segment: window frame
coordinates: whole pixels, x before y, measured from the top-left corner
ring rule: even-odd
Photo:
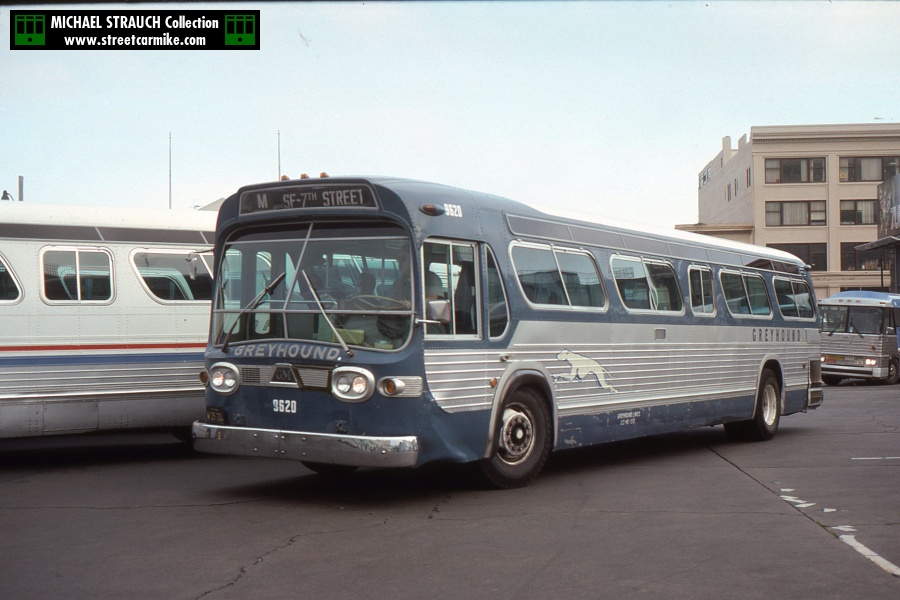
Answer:
[[[436,244],[448,246],[450,251],[451,268],[453,264],[454,248],[459,247],[470,248],[473,254],[473,278],[474,292],[473,305],[475,309],[475,314],[473,318],[475,333],[456,333],[456,291],[459,285],[459,280],[455,289],[451,280],[454,276],[451,272],[447,274],[447,291],[451,314],[450,333],[436,333],[425,328],[425,337],[430,340],[484,340],[483,313],[484,291],[482,287],[481,275],[483,268],[481,264],[480,243],[475,241],[437,237],[432,237],[424,240],[419,252],[421,263],[421,269],[422,295],[419,299],[422,303],[424,313],[427,306],[425,277],[427,270],[424,258],[425,246],[429,244]]]
[[[13,305],[22,302],[25,296],[24,289],[20,281],[12,267],[10,261],[0,252],[0,261],[9,279],[15,287],[18,293],[16,297],[11,299],[7,298],[0,298],[0,304],[7,305]]]
[[[610,306],[609,295],[598,262],[590,251],[552,244],[544,244],[532,242],[512,242],[509,247],[509,255],[517,283],[523,298],[530,307],[535,308],[557,310],[569,310],[602,313],[606,312]],[[537,250],[549,251],[556,267],[560,285],[563,292],[566,303],[555,304],[534,302],[529,297],[525,290],[515,261],[514,252],[516,248],[527,248]],[[598,282],[604,301],[603,306],[572,304],[570,292],[565,283],[563,272],[556,253],[573,254],[587,257],[594,268],[598,278]]]
[[[839,202],[840,226],[870,226],[878,224],[879,212],[879,204],[878,200],[870,199],[841,199]],[[872,214],[873,218],[872,222],[864,222],[857,219],[861,212],[859,209],[859,203],[871,203],[873,206]],[[845,221],[844,216],[845,210],[843,207],[845,203],[852,203],[853,203],[854,222]]]
[[[637,314],[651,314],[673,316],[685,315],[687,310],[676,269],[669,261],[641,256],[618,254],[610,255],[610,267],[618,294],[623,306],[627,312]],[[635,262],[640,263],[648,285],[648,296],[650,308],[633,308],[627,304],[622,294],[622,290],[619,284],[619,279],[615,276],[616,270],[614,264],[615,260],[623,260],[627,262]],[[653,293],[655,289],[650,273],[646,267],[647,264],[666,267],[671,271],[677,290],[680,306],[680,310],[662,310],[658,308],[658,296]]]
[[[824,200],[803,200],[799,201],[765,201],[765,227],[814,227],[827,226],[827,202]],[[785,224],[785,205],[798,205],[800,204],[806,204],[806,223],[793,223]],[[778,224],[769,224],[769,214],[778,214]],[[813,213],[820,213],[825,217],[820,220],[813,220]],[[813,204],[822,204],[821,209],[814,211]],[[778,206],[779,211],[770,211],[770,207]]]
[[[719,272],[719,284],[721,285],[723,298],[729,315],[735,318],[740,319],[772,320],[774,315],[769,294],[770,289],[766,284],[766,280],[759,274],[745,271],[729,269],[721,269]],[[749,313],[737,313],[732,310],[726,292],[728,288],[722,280],[723,276],[736,275],[741,278],[742,285],[748,305]],[[747,285],[747,278],[757,279],[762,282],[763,286],[766,291],[766,301],[768,310],[768,314],[754,314],[751,299],[751,295]]]
[[[485,250],[484,265],[484,272],[486,279],[485,285],[484,302],[486,306],[487,332],[489,340],[495,340],[502,339],[506,335],[510,328],[511,320],[511,316],[509,304],[509,297],[500,267],[496,255],[488,244],[482,244]],[[491,279],[490,277],[491,263],[493,263],[497,276],[503,298],[506,320],[504,327],[499,334],[493,335],[491,331],[491,306],[490,301]]]
[[[113,252],[108,248],[97,246],[71,245],[63,245],[59,246],[48,246],[41,248],[39,254],[40,274],[40,296],[43,302],[52,305],[109,305],[115,302],[117,294],[116,267]],[[47,296],[46,289],[47,282],[45,264],[46,255],[51,252],[74,252],[76,257],[75,269],[76,291],[78,298],[70,299],[52,299]],[[80,255],[83,253],[94,253],[107,255],[109,267],[109,279],[110,293],[109,298],[97,300],[82,299],[81,288],[81,260]]]
[[[209,265],[203,254],[213,255],[211,251],[193,251],[180,248],[134,248],[129,255],[129,261],[136,277],[142,288],[152,300],[164,305],[193,304],[205,302],[211,302],[216,290],[213,275],[209,269]],[[137,254],[182,255],[189,260],[192,255],[198,255],[196,263],[202,265],[210,279],[210,299],[189,299],[171,300],[160,297],[151,289],[136,263]]]
[[[768,185],[801,184],[820,184],[827,183],[827,162],[825,156],[817,156],[807,157],[764,157],[764,182]],[[784,181],[785,169],[785,161],[799,161],[799,166],[802,178],[798,181]],[[821,179],[815,179],[815,174],[820,171],[821,173]],[[777,167],[769,164],[774,162],[777,161]],[[776,174],[771,178],[775,180],[770,180],[770,174],[774,173]],[[806,175],[806,180],[802,179],[804,171]]]
[[[688,284],[689,288],[688,293],[692,315],[696,317],[707,318],[715,318],[717,311],[715,281],[712,268],[706,265],[692,264],[688,266]],[[692,272],[707,273],[709,276],[712,312],[699,311],[695,310],[693,290],[693,281],[691,276]],[[701,299],[703,296],[703,281],[701,276]]]
[[[896,163],[900,162],[900,156],[839,156],[839,183],[876,183],[884,181],[897,174],[899,169]],[[862,174],[863,170],[861,162],[866,159],[880,159],[879,177],[875,179],[863,179]]]
[[[778,310],[782,317],[787,320],[806,321],[814,321],[818,319],[818,316],[815,302],[812,301],[813,297],[809,284],[805,281],[800,279],[777,276],[772,277],[772,291],[774,291]],[[792,295],[797,295],[797,286],[800,285],[805,287],[810,299],[810,306],[812,310],[812,315],[808,317],[800,316],[799,305],[794,304],[798,308],[797,315],[787,315],[782,310],[781,305],[778,301],[778,290],[777,285],[778,281],[791,283]]]

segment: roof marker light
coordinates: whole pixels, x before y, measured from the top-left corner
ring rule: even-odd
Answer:
[[[429,204],[425,204],[420,207],[420,211],[427,215],[432,216],[439,216],[445,214],[445,208],[441,205]]]

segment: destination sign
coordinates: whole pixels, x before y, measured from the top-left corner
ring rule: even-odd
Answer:
[[[372,189],[365,185],[342,185],[320,185],[316,186],[302,185],[258,189],[243,192],[240,197],[240,215],[267,211],[294,209],[378,208]]]

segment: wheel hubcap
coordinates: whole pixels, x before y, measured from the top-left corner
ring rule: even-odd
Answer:
[[[776,419],[777,413],[778,399],[775,392],[775,389],[770,386],[766,386],[764,390],[762,401],[763,421],[769,426],[774,425]]]
[[[511,464],[521,462],[530,454],[534,440],[534,428],[530,415],[519,408],[508,407],[504,410],[500,434],[500,455],[503,460]]]

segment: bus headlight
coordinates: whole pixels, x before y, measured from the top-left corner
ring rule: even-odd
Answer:
[[[239,386],[240,382],[240,377],[238,369],[235,366],[228,363],[216,363],[209,369],[209,386],[216,392],[222,394],[230,394],[235,392]]]
[[[878,362],[878,360],[874,358],[866,358],[864,362],[865,366],[869,367],[873,367],[877,366]]]
[[[354,367],[338,367],[332,373],[332,381],[331,390],[333,395],[342,401],[351,402],[362,402],[368,400],[374,392],[375,388],[374,376],[367,370]]]

